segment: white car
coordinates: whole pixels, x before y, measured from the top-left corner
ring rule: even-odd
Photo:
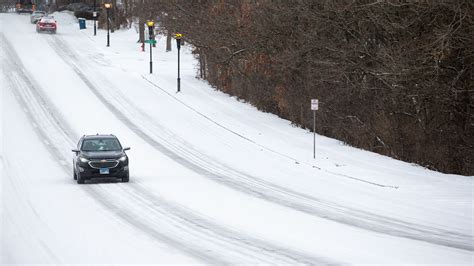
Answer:
[[[42,17],[47,15],[48,14],[44,11],[34,11],[31,15],[30,17],[30,21],[32,24],[36,24],[40,19]]]

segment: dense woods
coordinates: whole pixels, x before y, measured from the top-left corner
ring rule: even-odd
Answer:
[[[163,26],[169,30],[182,32],[196,48],[196,53],[206,70],[205,78],[218,89],[246,100],[262,110],[274,113],[304,128],[311,128],[310,98],[320,99],[320,110],[317,114],[317,133],[339,139],[351,145],[383,154],[445,172],[474,175],[473,71],[473,2],[469,0],[461,1],[315,1],[309,0],[283,1],[166,1],[166,15],[162,18]]]
[[[474,2],[470,0],[422,1],[407,0],[377,1],[328,0],[324,1],[304,0],[242,0],[238,1],[170,0],[122,0],[122,21],[117,21],[115,25],[124,25],[136,20],[156,19],[164,33],[183,32],[186,42],[191,44],[200,63],[199,76],[218,89],[247,101],[263,111],[274,113],[303,128],[312,129],[312,114],[310,110],[310,99],[317,98],[320,102],[320,109],[317,113],[317,133],[341,140],[347,144],[448,173],[474,175],[474,146],[473,25]]]

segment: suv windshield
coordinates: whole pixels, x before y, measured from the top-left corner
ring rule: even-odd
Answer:
[[[122,149],[120,144],[117,139],[111,138],[105,138],[103,139],[97,138],[93,139],[85,139],[83,142],[82,147],[82,151],[115,151],[120,150]]]

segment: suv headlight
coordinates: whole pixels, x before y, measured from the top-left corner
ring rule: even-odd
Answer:
[[[79,159],[82,163],[86,163],[89,162],[89,159],[83,157],[79,157]]]
[[[125,155],[121,157],[120,156],[119,161],[124,162],[127,160],[127,156]]]

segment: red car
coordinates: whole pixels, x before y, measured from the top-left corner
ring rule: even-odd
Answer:
[[[46,32],[55,33],[56,33],[57,28],[57,24],[56,20],[52,17],[50,16],[46,16],[48,17],[43,17],[37,22],[36,26],[36,30],[38,33],[46,31]]]

